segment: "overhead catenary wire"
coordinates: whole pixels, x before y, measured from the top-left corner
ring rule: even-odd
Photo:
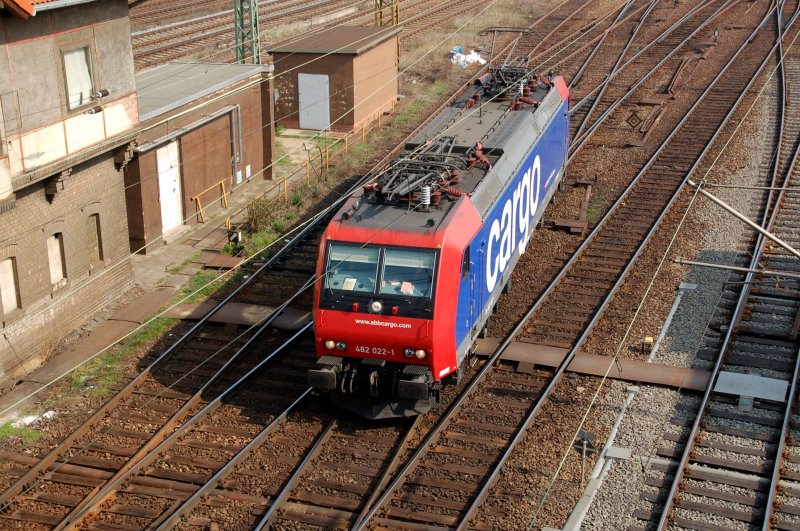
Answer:
[[[122,265],[134,254],[145,249],[161,240],[163,236],[159,236],[150,243],[143,246],[133,253],[125,257],[115,264],[113,264],[91,278],[86,282],[77,287],[68,294],[64,295],[64,297],[71,295],[77,291],[98,280],[102,275],[107,274],[114,268]],[[39,389],[28,395],[2,412],[0,414],[4,413],[15,407],[34,396],[45,389],[51,386],[62,378],[66,376],[76,369],[78,367],[66,372],[58,377],[47,383]],[[418,59],[410,64],[406,69],[401,72],[402,74],[409,69],[427,55],[431,53],[450,37],[450,35],[448,35],[431,49]],[[117,343],[115,342],[105,348],[101,351],[96,353],[82,363],[79,367],[95,358],[103,352]],[[499,0],[492,0],[486,7],[475,15],[470,21],[480,15]],[[271,167],[274,163],[264,167],[260,172],[253,175],[256,176],[263,172],[267,168]],[[129,337],[130,335],[144,326],[144,324],[138,327],[133,331],[125,336],[125,338]],[[482,106],[473,110],[470,114],[477,112]],[[457,31],[459,31],[468,24],[464,23]],[[40,314],[53,306],[40,310]],[[443,131],[433,138],[440,136],[447,131]],[[504,91],[495,96],[500,97]],[[191,219],[192,216],[186,218],[184,221]],[[312,138],[319,138],[319,135],[316,135]],[[464,116],[461,120],[462,121],[468,117]],[[513,88],[513,86],[506,89],[507,90]]]
[[[572,447],[572,443],[578,435],[579,431],[583,429],[584,425],[596,403],[612,368],[620,357],[636,321],[649,300],[649,296],[674,244],[688,217],[699,191],[697,188],[692,195],[684,213],[673,234],[668,245],[663,254],[634,314],[631,318],[628,326],[608,366],[579,423],[577,428],[562,453],[562,457],[542,496],[532,519],[528,527],[529,531],[535,526],[544,507],[566,462]],[[718,152],[702,179],[706,180],[734,139],[746,120],[766,91],[768,83],[775,75],[779,67],[777,65],[769,74],[750,106],[739,121],[731,135]],[[797,34],[786,50],[790,49],[795,43],[800,33]]]
[[[368,243],[368,242],[367,241],[367,243]]]
[[[74,369],[67,371],[62,375],[59,378],[55,379],[48,383],[40,389],[32,393],[0,413],[1,414],[3,414],[7,412],[26,400],[37,394],[46,388],[51,386],[52,385],[57,381],[71,373]],[[103,352],[107,351],[110,348],[115,344],[119,342],[115,342],[110,345],[106,347],[101,351],[95,354],[80,364],[82,365],[89,362],[90,361]],[[126,335],[125,337],[128,337],[145,326],[145,325],[150,323],[156,318],[154,318],[143,324],[138,327]],[[490,4],[485,7],[485,9],[487,9],[496,2],[499,0],[493,0]],[[484,12],[482,11],[478,13],[476,13],[476,14],[470,21],[479,16]],[[399,215],[397,219],[398,219],[403,216],[408,214],[408,212],[404,212]],[[37,485],[33,484],[27,489],[26,488],[26,492],[35,487]],[[349,196],[350,192],[346,192],[340,199],[340,200],[345,197]],[[318,280],[315,275],[313,278],[312,276],[312,284]],[[438,47],[438,45],[432,49],[428,51],[425,55],[432,52],[432,51]],[[90,440],[85,447],[81,450],[88,448],[88,446],[91,442]],[[151,402],[157,398],[158,397],[152,397],[150,401],[147,402]],[[164,310],[166,311],[160,313],[159,316],[162,316],[168,310]],[[394,223],[394,221],[393,221],[388,224],[387,223],[387,227]],[[67,460],[61,464],[66,464],[69,460],[68,458]],[[372,179],[377,178],[378,175],[373,176]],[[206,284],[209,285],[215,281],[213,281]],[[407,67],[410,68],[413,64],[413,63]],[[370,242],[365,242],[365,246],[366,245]],[[421,58],[417,60],[417,61],[421,60]],[[74,455],[78,455],[76,454],[71,454]],[[464,26],[467,24],[466,22]],[[80,450],[79,452],[76,453],[80,453]],[[166,388],[169,389],[169,387]],[[220,351],[222,350],[221,348]],[[171,384],[174,385],[176,384]]]
[[[97,281],[109,272],[122,265],[132,256],[158,243],[163,239],[163,235],[159,235],[150,242],[138,248],[114,264],[107,267],[67,293],[62,294],[62,298],[54,304],[62,302],[69,296],[86,286]],[[395,82],[399,77],[436,50],[454,34],[460,30],[477,17],[477,15],[471,18],[454,32],[444,36],[444,38],[421,56],[374,90],[372,94],[376,94],[391,83]],[[183,111],[177,115],[153,124],[147,128],[157,127],[176,117],[193,112],[200,108],[239,92],[246,90],[257,84],[265,82],[265,80],[258,80],[254,82],[248,83],[232,92],[218,96],[196,107]],[[251,179],[259,176],[272,167],[296,152],[300,151],[299,147],[286,153],[278,159],[266,165],[251,175]],[[369,98],[365,98],[349,109],[350,112],[365,104]],[[323,138],[324,130],[309,138],[310,141]],[[37,312],[34,316],[48,311],[53,307],[53,303]],[[338,118],[333,121],[331,126],[342,119],[349,113],[345,112]],[[478,14],[484,13],[495,2],[492,2],[483,8]],[[196,216],[193,214],[183,219],[184,223]],[[246,183],[232,187],[232,191]],[[312,61],[297,66],[299,68]],[[360,39],[353,42],[359,42],[364,39]],[[16,234],[13,238],[19,237]]]

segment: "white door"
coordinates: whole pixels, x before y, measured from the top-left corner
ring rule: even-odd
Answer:
[[[309,74],[298,73],[299,99],[299,123],[301,129],[309,129],[320,130],[327,129],[330,125],[329,96],[329,79],[327,75]]]
[[[162,233],[166,233],[183,224],[183,215],[178,142],[174,141],[156,150],[159,188],[159,198],[161,207]]]

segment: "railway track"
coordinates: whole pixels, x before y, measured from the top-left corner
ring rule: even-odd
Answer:
[[[467,528],[479,512],[484,517],[497,517],[491,510],[479,508],[497,479],[502,468],[549,396],[557,386],[567,366],[600,317],[608,302],[622,283],[640,251],[655,232],[684,182],[691,173],[694,161],[702,157],[705,147],[713,140],[739,101],[736,90],[743,88],[760,65],[745,54],[739,53],[728,61],[722,61],[725,70],[690,110],[704,116],[717,116],[717,122],[699,124],[684,118],[591,235],[574,255],[550,287],[490,358],[487,368],[491,366],[519,332],[525,342],[570,350],[552,379],[538,381],[536,385],[524,390],[524,380],[515,374],[516,391],[525,397],[520,415],[506,411],[503,418],[511,421],[512,429],[506,432],[498,424],[484,421],[469,425],[471,412],[463,414],[460,401],[451,408],[364,519],[355,528],[370,526],[439,526]],[[462,468],[469,466],[470,470],[459,475],[461,483],[438,484],[440,491],[430,491],[431,485],[420,484],[419,477],[426,477],[419,463],[434,461],[440,451],[452,461],[461,457]],[[474,451],[467,462],[447,437],[458,438],[459,434],[450,428],[460,422],[470,426],[470,433],[464,437]],[[482,400],[483,374],[492,374],[487,370],[474,380],[462,397],[470,396],[470,404],[486,403]],[[673,165],[679,160],[688,165],[685,172],[677,171],[670,178],[657,170],[666,159]],[[426,488],[425,495],[409,504],[410,495],[418,492],[420,488]],[[444,489],[455,490],[444,503],[436,503],[443,497]],[[696,151],[688,151],[686,143],[690,139],[695,143]],[[740,50],[750,49],[745,42]],[[736,58],[737,68],[730,68]]]
[[[233,61],[233,33],[232,29],[233,9],[219,9],[219,2],[204,2],[190,17],[186,6],[158,6],[146,11],[142,8],[131,12],[132,26],[137,29],[132,33],[135,66],[138,71],[171,61],[202,53],[204,60],[215,62]],[[297,26],[295,33],[309,34],[317,31],[308,21],[316,18],[322,21],[317,25],[321,28],[329,24],[372,24],[372,15],[356,3],[340,0],[316,0],[312,3],[299,1],[281,3],[278,9],[274,3],[259,3],[260,24],[262,28],[282,28],[280,32],[265,31],[265,40],[270,40],[270,35],[282,34],[293,25]],[[485,4],[472,0],[459,0],[455,4],[451,2],[424,0],[408,0],[399,4],[404,28],[400,36],[401,40],[412,39],[451,21],[453,10],[467,12],[483,8]],[[284,34],[275,42],[262,42],[263,51],[292,37]],[[160,15],[172,22],[158,24]]]
[[[234,50],[233,11],[231,7],[220,11],[215,11],[170,23],[136,31],[132,34],[134,63],[137,70],[147,69],[167,62],[201,53],[204,60],[212,62],[232,62],[234,58]],[[294,1],[281,3],[260,3],[258,10],[261,28],[289,26],[302,23],[316,17],[332,17],[335,13],[353,7],[353,2],[346,0],[315,0],[311,2]],[[139,26],[136,16],[132,16],[132,25]]]
[[[277,333],[270,327],[292,302],[309,308],[319,236],[340,202],[351,194],[346,192],[300,231],[286,246],[253,272],[199,322],[69,436],[40,459],[7,452],[2,456],[23,468],[13,470],[20,478],[0,496],[0,517],[11,526],[26,527],[35,524],[60,529],[88,524],[124,528],[156,527],[171,518],[192,495],[217,480],[228,463],[261,455],[260,467],[269,466],[269,454],[261,454],[269,441],[285,441],[276,429],[294,429],[297,435],[290,440],[289,447],[303,440],[300,434],[313,435],[303,424],[313,412],[298,416],[298,423],[286,424],[311,395],[305,383],[305,371],[314,360],[313,347],[303,343],[310,329],[310,322],[291,335]],[[209,319],[227,303],[263,304],[266,293],[279,298],[278,309],[265,320],[233,340],[217,331],[208,334]],[[226,361],[216,372],[207,370],[209,348],[201,345],[211,337],[229,347],[238,347],[235,353],[224,351]],[[402,143],[353,186],[362,185],[402,147]],[[187,385],[187,374],[196,374],[196,388],[174,392],[177,381]],[[228,493],[236,501],[264,500],[253,495]],[[288,478],[290,468],[275,476],[271,487]],[[190,366],[177,354],[186,350]],[[294,447],[295,454],[301,457],[305,450]],[[217,488],[201,491],[219,495]],[[291,279],[300,286],[293,292]],[[446,98],[442,106],[448,105],[452,96]],[[235,333],[229,326],[222,332]],[[294,295],[285,300],[287,290]]]
[[[798,453],[788,448],[793,437],[789,435],[795,420],[796,387],[800,362],[797,334],[800,302],[799,279],[735,271],[730,274],[726,291],[706,332],[698,356],[713,363],[709,384],[698,404],[694,421],[689,417],[675,418],[676,429],[665,434],[666,443],[657,453],[665,461],[656,465],[663,478],[651,477],[647,484],[659,490],[642,493],[643,498],[654,504],[653,511],[640,510],[634,515],[660,529],[666,527],[715,529],[745,527],[764,529],[796,529],[800,512],[800,479]],[[792,89],[800,80],[800,53],[790,44],[797,35],[794,3],[782,6],[788,27],[775,53],[784,59],[775,64],[779,88],[772,162],[760,178],[765,187],[797,186],[797,162],[800,146],[800,124],[791,118],[798,111]],[[799,238],[797,201],[783,190],[763,191],[759,224],[796,248]],[[747,241],[748,253],[739,257],[739,266],[796,275],[800,269],[795,257],[760,235]],[[740,380],[743,374],[760,381],[751,398]]]
[[[158,356],[135,378],[131,380],[76,430],[38,460],[20,459],[13,453],[3,456],[23,466],[32,464],[0,497],[1,517],[8,523],[36,522],[53,525],[96,496],[98,488],[126,474],[160,443],[192,418],[197,411],[208,408],[226,394],[229,386],[252,371],[254,366],[264,366],[267,359],[264,354],[274,348],[281,348],[289,335],[277,319],[286,312],[289,304],[280,304],[257,325],[241,330],[235,325],[220,326],[212,322],[213,315],[226,304],[236,302],[251,304],[277,303],[269,286],[277,282],[289,287],[298,281],[298,275],[283,268],[276,270],[272,266],[286,260],[293,249],[301,254],[309,252],[298,239],[284,252],[280,252],[255,271],[176,342]],[[305,354],[284,362],[283,370],[286,374],[303,372],[313,361],[313,355],[307,349]],[[271,388],[281,389],[285,384],[278,371],[261,383]],[[299,290],[300,294],[290,300],[306,306],[310,303],[310,295]],[[216,419],[206,433],[224,429],[225,419]],[[251,430],[262,418],[241,424]],[[319,233],[309,229],[302,236],[318,237]],[[64,490],[70,491],[70,495],[63,498],[54,494]]]
[[[110,524],[133,527],[182,524],[203,526],[226,521],[230,526],[251,525],[260,516],[262,525],[331,525],[344,522],[366,525],[441,526],[467,526],[479,514],[503,518],[503,512],[486,513],[480,504],[494,484],[501,469],[560,376],[558,372],[550,379],[513,371],[493,359],[462,395],[479,399],[454,404],[431,431],[412,458],[380,499],[366,498],[374,485],[384,484],[400,460],[412,429],[385,425],[386,435],[370,434],[350,420],[310,412],[320,408],[307,408],[308,394],[298,378],[277,387],[289,391],[277,401],[254,409],[260,416],[254,420],[243,416],[244,410],[221,399],[204,414],[197,411],[212,405],[207,396],[185,411],[187,428],[163,433],[169,441],[143,433],[137,439],[149,449],[133,460],[129,447],[119,460],[121,467],[109,471],[107,462],[91,473],[96,481],[83,481],[86,494],[26,490],[0,517],[12,514],[27,527],[37,521],[48,527]],[[701,157],[702,147],[680,139],[691,137],[693,143],[712,134],[715,124],[681,125],[685,128],[672,140],[682,154],[677,159],[670,148],[658,151],[610,214],[569,262],[572,271],[561,275],[565,282],[548,291],[549,297],[529,311],[533,328],[526,341],[577,350],[662,216],[682,181],[663,169],[683,163],[690,174],[692,157]],[[337,487],[356,484],[359,478],[370,478],[369,487],[335,489],[319,471],[343,465],[331,457],[349,445],[357,462],[350,462]],[[709,105],[716,110],[732,106],[746,78],[736,78],[735,84],[722,91],[727,99],[714,99]],[[563,17],[540,24],[540,38],[552,39],[556,28],[566,32]],[[278,261],[286,273],[301,272],[308,257]],[[574,312],[554,321],[541,317],[553,315],[546,305],[571,306]],[[243,393],[234,403],[252,402],[258,395],[220,385],[216,393]],[[627,207],[635,193],[647,194],[647,208]],[[193,445],[199,432],[209,434],[211,447]],[[62,473],[79,472],[72,461],[62,465]],[[501,403],[507,408],[500,416],[487,405]],[[257,387],[270,386],[271,371]],[[257,366],[251,361],[240,368],[243,373]],[[614,228],[615,218],[625,225],[625,232]],[[602,253],[603,266],[597,268],[596,253]],[[243,515],[241,520],[224,520],[232,514]],[[265,464],[271,464],[271,475],[263,474]],[[31,466],[32,461],[19,458],[21,465]],[[511,500],[522,494],[506,491]],[[381,452],[366,448],[380,444]],[[165,487],[171,489],[170,496],[163,496]],[[259,290],[251,290],[250,297],[257,297]],[[40,515],[26,520],[28,513]]]
[[[571,147],[570,161],[587,145],[588,140],[601,124],[618,108],[661,67],[682,52],[683,56],[672,74],[672,81],[665,92],[665,96],[670,97],[679,90],[678,79],[687,76],[687,64],[696,65],[703,55],[710,52],[715,42],[710,38],[704,42],[697,42],[697,36],[704,33],[711,38],[713,32],[709,30],[711,23],[740,4],[737,0],[700,3],[657,36],[647,32],[641,34],[639,51],[623,62],[625,53],[620,54],[611,71],[607,75],[598,69],[585,69],[591,73],[583,74],[592,90],[583,93],[582,83],[577,86],[578,101],[571,111],[573,122],[573,143]],[[660,119],[662,103],[659,98],[637,102],[637,111],[649,114],[644,119],[647,125],[642,137],[635,145],[642,145],[649,139],[647,132],[654,128]],[[687,46],[691,41],[702,50],[701,54]],[[659,14],[657,10],[652,10],[653,17]],[[609,47],[609,53],[614,53],[614,47]]]

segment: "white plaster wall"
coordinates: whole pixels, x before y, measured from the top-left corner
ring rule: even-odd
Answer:
[[[12,192],[11,175],[8,158],[0,159],[0,201],[10,196]]]
[[[95,114],[79,114],[42,128],[19,135],[12,135],[8,140],[10,146],[8,162],[11,180],[66,156],[72,155],[131,129],[138,121],[135,93],[107,104],[102,104],[103,110]]]

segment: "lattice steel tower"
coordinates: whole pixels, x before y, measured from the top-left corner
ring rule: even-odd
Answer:
[[[399,13],[398,0],[374,0],[375,22],[375,26],[395,26],[399,24]]]
[[[260,36],[258,18],[257,0],[234,0],[235,27],[236,47],[236,61],[243,64],[247,63],[248,48],[252,64],[260,64]]]

